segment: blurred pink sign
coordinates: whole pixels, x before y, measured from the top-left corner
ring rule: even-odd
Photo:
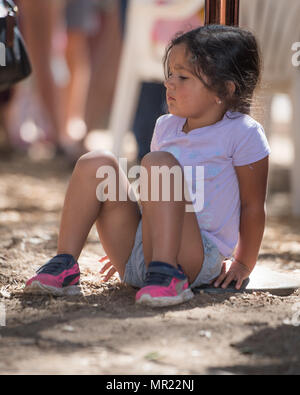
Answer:
[[[204,13],[199,10],[199,13],[189,18],[181,20],[158,20],[155,24],[153,29],[152,36],[153,41],[162,43],[167,44],[174,35],[178,32],[185,32],[191,30],[195,28],[203,25],[204,23],[203,17]],[[163,4],[170,3],[170,0],[157,0],[156,3],[159,4]]]

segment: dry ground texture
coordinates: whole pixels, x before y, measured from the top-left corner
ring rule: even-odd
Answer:
[[[300,374],[300,368],[300,319],[299,290],[288,296],[278,296],[267,293],[211,295],[200,293],[190,302],[177,307],[156,309],[142,308],[134,304],[135,290],[120,284],[116,278],[105,284],[100,279],[98,259],[104,253],[94,228],[90,233],[86,247],[80,259],[82,279],[83,296],[58,298],[47,296],[29,296],[22,293],[25,280],[31,276],[38,267],[55,254],[60,213],[70,171],[62,162],[47,162],[33,163],[25,158],[16,157],[13,161],[0,162],[0,307],[6,314],[6,325],[0,327],[0,374],[7,374],[242,374]],[[286,195],[269,196],[269,216],[259,264],[291,272],[300,270],[300,226],[297,220],[285,215],[278,215],[280,205],[284,206]]]

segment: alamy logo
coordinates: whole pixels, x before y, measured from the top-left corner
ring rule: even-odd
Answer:
[[[6,65],[6,48],[4,43],[0,43],[0,66],[5,67]]]
[[[294,42],[291,48],[293,52],[294,51],[295,52],[292,57],[292,65],[295,67],[299,67],[300,65],[300,42]]]
[[[1,302],[0,303],[0,327],[2,326],[6,326],[6,311],[5,304]]]
[[[170,168],[167,166],[152,166],[151,171],[151,183],[150,181],[151,194],[148,190],[149,183],[148,172],[146,168],[139,165],[133,166],[127,171],[127,158],[119,158],[119,165],[128,177],[135,180],[131,185],[129,192],[129,199],[132,201],[142,200],[141,201],[171,201],[171,192],[175,201],[185,201],[190,204],[185,205],[186,212],[201,212],[204,206],[204,166],[198,166],[194,167],[190,166],[184,166],[183,173],[185,182],[183,186],[182,171],[181,166],[174,166]],[[111,166],[102,166],[97,170],[96,179],[103,179],[98,185],[96,191],[97,199],[102,202],[108,201],[125,201],[128,199],[127,192],[122,190],[122,188],[117,188],[117,176],[115,168]],[[171,189],[171,179],[173,179],[173,192]],[[119,189],[119,196],[117,196],[117,189]]]

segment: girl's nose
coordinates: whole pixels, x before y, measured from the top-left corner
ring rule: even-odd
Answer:
[[[175,84],[172,82],[172,76],[169,76],[164,82],[164,86],[167,88],[169,88]]]

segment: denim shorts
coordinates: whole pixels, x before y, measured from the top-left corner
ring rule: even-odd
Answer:
[[[142,237],[142,220],[141,218],[137,229],[134,246],[126,265],[124,277],[121,281],[134,287],[141,288],[145,285],[146,272],[146,268],[144,260]],[[205,284],[209,284],[220,274],[223,260],[224,260],[224,256],[219,251],[216,245],[201,231],[201,233],[204,251],[204,259],[202,267],[194,282],[190,286],[191,288],[195,288]]]

